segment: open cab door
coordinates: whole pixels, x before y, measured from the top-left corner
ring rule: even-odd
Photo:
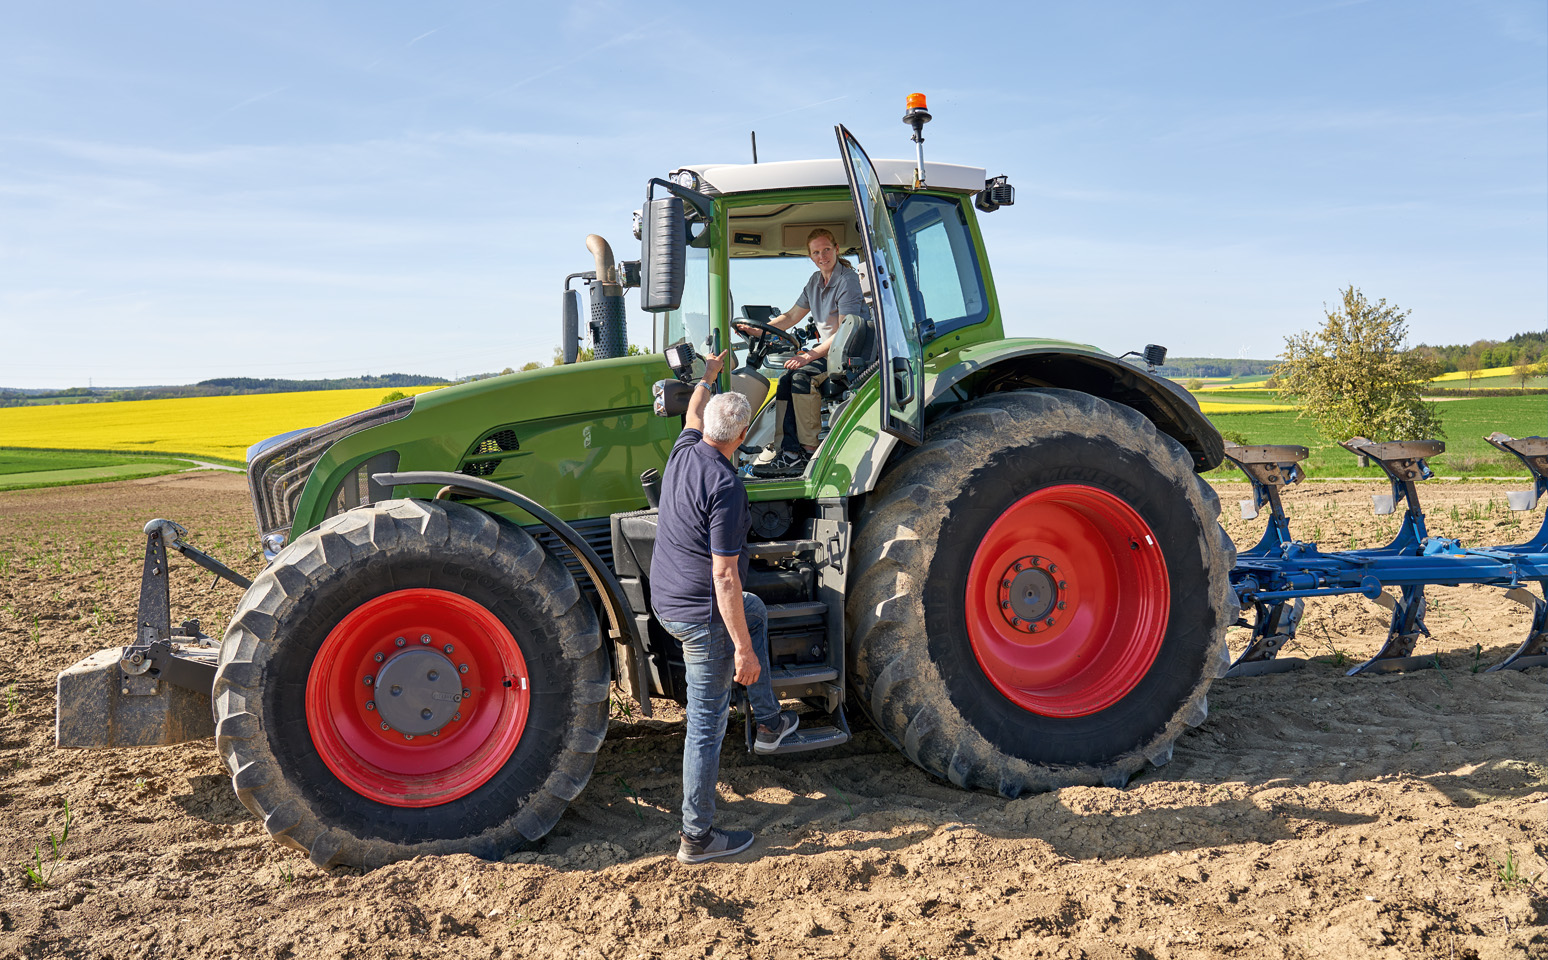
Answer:
[[[882,430],[914,446],[922,442],[923,380],[923,351],[907,291],[897,238],[876,171],[863,149],[843,125],[835,128],[861,231],[875,308],[879,315],[876,324],[879,340]]]

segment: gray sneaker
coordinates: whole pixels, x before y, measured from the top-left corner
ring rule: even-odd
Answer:
[[[765,754],[775,752],[789,734],[795,731],[799,725],[799,716],[792,711],[782,711],[776,722],[777,726],[772,727],[759,723],[753,749],[756,753]]]
[[[692,840],[685,834],[680,834],[680,843],[677,859],[684,864],[698,864],[712,859],[734,855],[742,852],[749,848],[755,840],[752,831],[737,830],[725,831],[713,828],[705,837],[697,841]]]

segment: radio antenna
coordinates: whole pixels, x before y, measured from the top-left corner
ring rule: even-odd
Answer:
[[[752,161],[756,165],[758,162],[756,136],[756,131],[751,131],[751,139]]]

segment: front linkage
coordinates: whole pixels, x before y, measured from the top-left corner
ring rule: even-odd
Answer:
[[[56,744],[61,747],[94,748],[165,745],[214,736],[214,727],[210,704],[218,656],[218,642],[204,633],[197,618],[171,626],[168,545],[221,578],[247,589],[252,582],[183,540],[188,531],[173,521],[158,518],[145,525],[146,545],[134,642],[130,646],[101,650],[60,674],[57,681]]]

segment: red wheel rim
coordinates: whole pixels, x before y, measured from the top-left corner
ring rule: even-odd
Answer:
[[[520,648],[506,626],[485,607],[463,596],[441,590],[418,588],[390,592],[368,601],[345,616],[322,643],[307,680],[305,710],[312,741],[325,764],[346,785],[368,799],[399,807],[427,807],[452,801],[481,787],[509,760],[525,728],[530,705],[528,673]]]
[[[1049,717],[1080,717],[1101,711],[1127,695],[1147,672],[1158,655],[1168,622],[1170,590],[1165,560],[1150,527],[1134,509],[1117,496],[1096,487],[1068,484],[1046,487],[1017,500],[991,526],[974,554],[968,576],[965,607],[969,641],[983,672],[999,691],[1025,710]]]

